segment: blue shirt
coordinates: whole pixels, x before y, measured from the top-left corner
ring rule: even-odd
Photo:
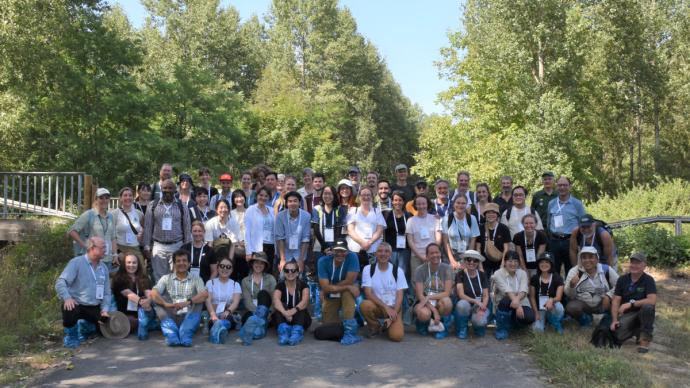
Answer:
[[[331,255],[323,256],[319,258],[317,267],[319,279],[328,279],[331,284],[336,284],[344,280],[349,272],[359,273],[360,268],[358,256],[353,252],[348,252],[344,261],[340,266],[334,266],[334,256]]]
[[[100,305],[102,311],[109,311],[111,300],[111,291],[109,279],[109,272],[104,263],[100,262],[95,270],[85,254],[71,259],[59,277],[56,282],[55,288],[59,298],[64,301],[71,298],[75,300],[79,305],[94,306]],[[96,299],[97,286],[103,286],[103,299]]]
[[[553,233],[571,234],[574,229],[579,226],[579,218],[585,215],[585,209],[581,201],[571,195],[563,204],[558,197],[553,199],[550,201],[547,209],[549,230]],[[560,215],[562,218],[562,225],[556,228],[555,217]]]
[[[298,216],[294,219],[290,217],[288,209],[279,212],[275,220],[275,241],[283,240],[285,244],[285,258],[287,262],[293,259],[298,260],[305,259],[300,256],[300,248],[302,243],[309,243],[311,234],[311,215],[302,209],[298,209]],[[296,245],[296,249],[290,249],[290,243],[293,238]]]

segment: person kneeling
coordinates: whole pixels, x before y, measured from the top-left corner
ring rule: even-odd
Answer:
[[[361,303],[360,308],[364,317],[368,324],[370,337],[378,334],[382,328],[379,319],[383,319],[383,327],[387,329],[388,338],[396,343],[402,341],[404,334],[404,329],[401,312],[404,291],[408,288],[403,269],[390,263],[392,252],[391,245],[383,241],[377,248],[375,253],[376,263],[365,266],[362,275],[362,283],[366,299]]]
[[[612,321],[610,328],[615,334],[617,339],[622,342],[633,336],[637,336],[639,340],[638,352],[647,354],[652,337],[655,315],[655,307],[657,296],[656,284],[654,278],[644,272],[648,260],[644,253],[639,252],[632,255],[630,259],[629,273],[620,277],[616,284],[612,305]]]
[[[123,263],[125,264],[120,266],[112,281],[112,294],[117,306],[117,310],[125,314],[130,322],[130,327],[132,332],[136,332],[139,340],[147,340],[149,336],[149,331],[157,327],[157,322],[155,318],[155,314],[150,296],[151,290],[151,282],[146,273],[137,256],[133,253],[129,253],[124,256]]]
[[[315,330],[314,334],[317,339],[338,340],[344,345],[354,344],[360,342],[362,338],[357,335],[358,323],[354,318],[356,304],[355,300],[360,294],[359,287],[354,283],[359,273],[359,258],[354,252],[348,252],[346,240],[338,239],[332,248],[333,254],[321,257],[317,263],[319,282],[324,297],[322,311],[324,324]],[[342,323],[338,314],[341,309],[343,318]]]
[[[225,256],[218,264],[218,269],[219,277],[207,281],[206,285],[209,295],[205,303],[211,319],[212,325],[209,336],[209,341],[215,344],[221,344],[225,343],[228,331],[232,329],[234,325],[234,321],[232,316],[238,308],[241,297],[241,285],[230,278],[233,268],[232,260]]]
[[[566,278],[564,291],[569,300],[566,306],[566,313],[578,321],[581,326],[589,326],[593,320],[593,314],[605,314],[605,318],[608,318],[615,285],[618,279],[616,271],[607,265],[599,263],[597,250],[590,245],[582,248],[579,254],[579,264],[569,270]],[[605,323],[604,327],[609,326],[609,323]]]
[[[311,324],[311,317],[307,309],[309,302],[309,288],[305,283],[298,279],[299,275],[299,268],[296,260],[290,260],[283,266],[284,280],[278,283],[273,294],[273,303],[275,310],[273,316],[277,326],[279,345],[288,345],[292,346],[296,345],[302,341],[304,335],[304,331],[308,329]]]
[[[449,265],[441,262],[441,250],[439,245],[431,242],[426,248],[426,256],[427,262],[418,266],[415,270],[413,278],[416,296],[418,301],[414,309],[417,321],[416,326],[418,334],[425,335],[429,332],[435,332],[435,339],[444,339],[447,335],[451,321],[452,303],[450,296],[453,285],[453,272]]]
[[[208,293],[202,279],[196,275],[189,273],[189,252],[182,250],[173,252],[174,272],[162,276],[151,292],[151,296],[156,305],[154,308],[161,323],[161,329],[165,337],[167,346],[176,346],[181,345],[187,347],[192,346],[192,338],[200,324],[202,304],[208,298]]]
[[[564,314],[564,308],[561,302],[563,295],[564,283],[562,277],[558,274],[553,272],[554,266],[552,255],[548,252],[544,252],[539,255],[536,263],[537,267],[537,273],[533,275],[530,281],[529,294],[530,303],[535,314],[535,321],[533,325],[533,330],[543,332],[545,328],[545,321],[552,325],[554,330],[560,334],[563,334],[562,321]]]
[[[527,273],[523,270],[519,268],[519,255],[514,251],[509,251],[506,256],[504,263],[504,267],[495,272],[492,279],[495,284],[495,300],[499,301],[496,316],[496,327],[495,338],[499,340],[503,340],[508,338],[509,332],[514,324],[521,326],[531,325],[535,321],[535,316],[527,297],[528,291],[528,282]]]
[[[477,337],[483,337],[485,334],[489,312],[488,308],[489,298],[489,286],[487,278],[484,272],[478,269],[480,263],[486,260],[478,251],[472,250],[467,250],[458,257],[465,259],[465,269],[457,273],[456,278],[456,289],[459,301],[455,305],[455,318],[456,334],[459,339],[467,339],[468,335],[468,322],[471,319],[474,332]]]

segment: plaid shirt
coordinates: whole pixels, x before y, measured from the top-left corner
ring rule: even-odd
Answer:
[[[155,286],[154,288],[161,296],[165,300],[170,303],[191,298],[199,293],[206,291],[206,288],[201,278],[195,275],[189,274],[183,279],[179,279],[176,273],[171,273],[163,276]]]
[[[181,241],[188,244],[191,240],[191,226],[189,214],[189,210],[186,206],[182,206],[183,214],[180,214],[180,206],[176,203],[178,200],[173,201],[172,205],[167,205],[161,200],[154,209],[148,209],[145,215],[145,223],[143,241],[145,248],[152,248],[154,239],[161,242],[176,242]],[[162,226],[163,218],[168,213],[172,218],[171,230],[167,231],[163,230]],[[183,222],[180,222],[180,217],[182,217]],[[166,206],[171,206],[167,209],[166,210]]]

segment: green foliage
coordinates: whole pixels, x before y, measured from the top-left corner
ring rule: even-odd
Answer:
[[[461,31],[449,34],[450,46],[442,50],[441,72],[453,85],[438,96],[448,109],[449,116],[428,118],[422,129],[416,172],[429,178],[437,176],[452,178],[458,170],[470,170],[474,180],[496,184],[501,174],[513,175],[520,184],[535,188],[542,173],[546,169],[574,178],[579,196],[594,200],[599,192],[614,193],[641,183],[654,182],[660,178],[689,177],[687,150],[690,141],[688,71],[689,43],[687,1],[665,1],[657,2],[612,0],[593,2],[566,0],[531,1],[469,0],[465,4]]]
[[[661,228],[657,226],[639,226],[624,229],[615,233],[615,240],[621,256],[625,258],[629,257],[633,253],[639,251],[645,252],[648,256],[649,264],[656,267],[665,267],[676,268],[684,265],[690,262],[690,239],[687,235],[681,236],[675,236],[669,230]]]
[[[5,295],[0,301],[0,311],[3,311],[3,318],[0,322],[0,331],[5,334],[0,340],[0,353],[5,354],[16,351],[20,344],[28,344],[46,336],[59,335],[57,322],[60,318],[60,304],[54,289],[55,282],[67,261],[72,258],[72,248],[65,235],[68,229],[67,225],[46,223],[37,234],[29,239],[4,250],[0,259],[0,295]]]

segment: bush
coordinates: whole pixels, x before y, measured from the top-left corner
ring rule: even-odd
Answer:
[[[0,296],[0,309],[3,313],[3,317],[0,321],[0,333],[5,333],[0,340],[0,350],[4,355],[18,350],[19,344],[30,344],[42,338],[59,334],[60,304],[54,288],[55,282],[65,265],[72,257],[71,244],[65,236],[68,225],[46,221],[38,233],[24,241],[5,249],[0,258]]]
[[[690,260],[690,239],[688,235],[680,236],[675,236],[666,229],[653,225],[645,225],[618,230],[615,233],[615,239],[619,252],[620,257],[624,258],[630,256],[633,252],[642,251],[648,255],[649,264],[658,267],[677,267],[687,264]]]

